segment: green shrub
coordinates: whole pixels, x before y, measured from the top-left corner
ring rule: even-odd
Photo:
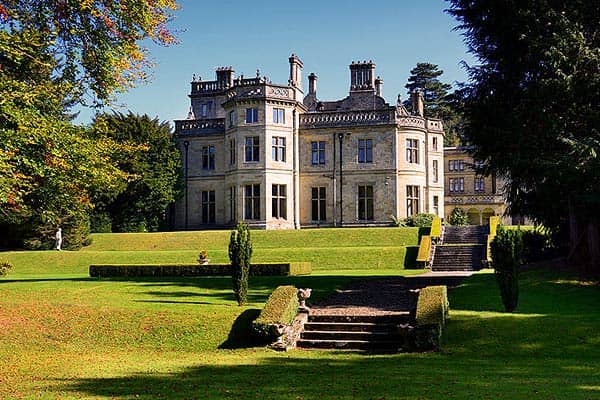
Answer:
[[[155,265],[109,264],[101,265],[90,265],[89,270],[90,277],[186,277],[209,276],[231,276],[231,264],[211,264],[207,265],[193,264],[159,264]],[[249,272],[249,276],[285,276],[308,275],[311,273],[311,263],[305,262],[293,262],[289,263],[263,263],[251,264]]]
[[[439,349],[440,341],[442,333],[449,311],[449,305],[446,286],[429,286],[420,290],[417,304],[415,320],[416,324],[414,332],[414,349],[420,351]]]
[[[463,210],[459,208],[455,207],[451,212],[448,218],[448,222],[450,225],[457,226],[461,226],[468,225],[469,223],[469,219],[467,213]]]
[[[522,232],[523,248],[523,262],[527,263],[530,262],[534,262],[544,260],[553,256],[553,248],[552,237],[548,232],[536,227],[534,230],[526,230]]]
[[[11,263],[7,261],[1,260],[0,261],[0,277],[3,276],[7,276],[9,272],[13,267]]]
[[[252,254],[252,246],[250,232],[247,225],[243,223],[238,223],[236,229],[231,232],[229,247],[229,257],[231,264],[231,272],[233,284],[233,290],[237,301],[240,306],[246,303],[247,299],[248,281],[250,261]]]
[[[502,300],[504,307],[507,312],[511,312],[515,310],[517,306],[519,293],[518,278],[519,267],[522,261],[523,245],[522,232],[519,230],[508,230],[499,225],[497,233],[491,244],[492,265],[495,271],[495,276],[499,287]]]
[[[278,337],[277,328],[280,325],[291,325],[298,311],[299,303],[297,295],[298,290],[293,286],[278,286],[269,297],[266,302],[264,307],[259,316],[253,323],[253,328],[256,334],[261,337],[272,341]]]
[[[105,212],[99,212],[97,213],[93,213],[90,218],[90,228],[91,232],[96,233],[112,233],[112,220],[109,214]]]
[[[405,221],[406,226],[423,228],[426,227],[431,227],[433,219],[437,216],[434,214],[421,213],[406,218]]]

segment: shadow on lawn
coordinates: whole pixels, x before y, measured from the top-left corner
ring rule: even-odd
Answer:
[[[532,358],[492,359],[470,354],[466,356],[450,356],[442,354],[410,355],[394,355],[370,357],[345,354],[296,352],[279,356],[259,353],[248,362],[231,365],[235,361],[233,354],[224,365],[212,364],[201,364],[172,373],[157,373],[137,374],[121,377],[83,379],[63,382],[56,390],[74,392],[87,396],[146,399],[166,398],[173,399],[195,398],[202,399],[245,399],[249,398],[272,399],[354,399],[359,398],[380,399],[439,399],[444,398],[477,399],[484,398],[529,399],[533,397],[544,399],[589,399],[598,395],[598,361],[580,362],[572,358],[545,359],[542,363]]]

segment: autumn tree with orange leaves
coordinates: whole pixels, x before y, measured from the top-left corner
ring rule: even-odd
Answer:
[[[128,175],[113,165],[114,155],[139,150],[105,137],[97,138],[88,130],[70,123],[70,107],[77,104],[99,107],[110,103],[114,95],[150,78],[153,65],[145,44],[152,43],[168,46],[176,41],[167,26],[177,6],[174,0],[4,0],[0,6],[0,247],[46,248],[56,226],[64,227],[66,244],[76,248],[85,243],[94,192],[103,191],[108,197],[115,196],[126,186]]]

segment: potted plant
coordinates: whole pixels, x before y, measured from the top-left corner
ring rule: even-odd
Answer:
[[[202,250],[199,255],[198,260],[198,261],[200,264],[201,265],[207,265],[209,261],[208,254],[207,250]]]

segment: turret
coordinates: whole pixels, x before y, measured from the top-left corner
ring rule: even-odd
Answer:
[[[351,76],[351,84],[350,91],[367,91],[369,90],[374,91],[375,87],[374,77],[375,75],[375,65],[370,59],[369,61],[357,62],[355,64],[354,60],[349,67]]]
[[[302,72],[303,64],[301,60],[294,54],[292,54],[289,59],[290,68],[290,72],[289,81],[290,86],[294,87],[302,91]]]

